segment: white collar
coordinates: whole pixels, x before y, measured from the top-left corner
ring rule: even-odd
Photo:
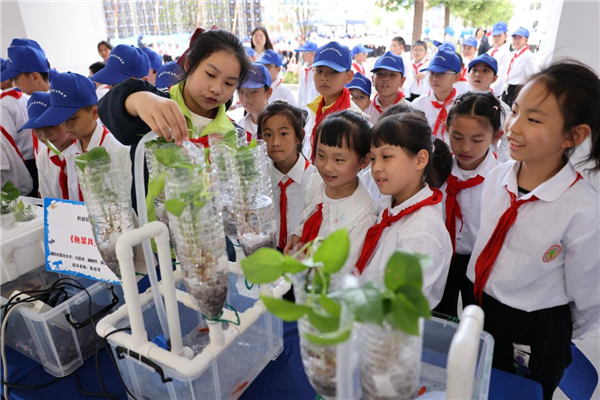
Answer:
[[[343,226],[350,226],[356,218],[360,218],[364,214],[359,211],[371,205],[373,215],[377,212],[376,205],[370,193],[359,178],[357,187],[353,194],[339,201],[335,202],[336,214],[345,216],[349,219],[331,221],[334,229]],[[313,192],[314,197],[311,201],[312,204],[324,203],[325,183],[319,175],[318,178],[319,179],[316,190]]]
[[[97,125],[93,133],[87,148],[87,151],[100,146],[101,141],[104,128],[100,122],[96,121]],[[80,138],[73,144],[76,154],[82,154],[83,152]]]
[[[301,184],[304,176],[305,167],[306,163],[306,159],[300,154],[297,161],[292,168],[287,174],[284,174],[277,169],[273,163],[271,165],[271,171],[272,181],[274,185],[278,185],[283,179],[285,177],[291,178],[296,184]]]
[[[534,196],[541,200],[548,202],[551,202],[557,199],[568,189],[573,185],[577,177],[577,173],[569,161],[557,174],[537,187],[532,191],[523,197],[523,199],[528,199]],[[513,164],[509,172],[504,178],[502,182],[502,187],[506,186],[510,192],[516,195],[518,194],[518,189],[517,176],[521,166],[521,162],[513,161]]]
[[[413,205],[431,196],[433,192],[430,187],[426,184],[424,188],[408,199],[399,205],[392,208],[392,195],[383,196],[380,202],[381,209],[389,209],[389,215],[396,215],[400,212]]]
[[[492,149],[488,149],[488,151],[484,159],[475,170],[471,171],[465,171],[472,174],[471,176],[481,175],[484,179],[488,173],[497,165],[497,160],[493,153]],[[463,181],[462,180],[463,175],[459,166],[458,167],[456,156],[453,156],[453,166],[451,174],[458,178],[459,181]]]

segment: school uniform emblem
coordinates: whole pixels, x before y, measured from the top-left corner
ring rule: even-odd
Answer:
[[[546,263],[550,262],[554,259],[561,253],[562,249],[560,245],[553,245],[544,253],[543,260]]]

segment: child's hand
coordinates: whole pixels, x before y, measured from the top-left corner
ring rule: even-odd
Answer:
[[[125,102],[125,106],[128,113],[133,116],[138,116],[159,136],[164,137],[168,142],[174,139],[177,145],[181,145],[183,141],[189,139],[186,121],[179,107],[175,101],[161,97],[149,92],[137,92],[128,96]]]
[[[300,241],[300,237],[296,235],[292,235],[288,241],[286,245],[283,250],[284,255],[292,255],[300,249],[301,245]]]

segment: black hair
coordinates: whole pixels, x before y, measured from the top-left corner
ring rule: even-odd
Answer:
[[[393,42],[396,42],[405,48],[406,47],[406,43],[403,37],[397,36],[392,39]]]
[[[234,55],[237,59],[240,65],[240,74],[239,81],[243,81],[250,67],[250,63],[242,44],[237,36],[227,31],[219,29],[213,29],[205,31],[198,35],[196,39],[191,44],[188,52],[185,58],[186,67],[183,79],[186,79],[198,66],[201,62],[209,57],[214,53],[218,51],[224,51]]]
[[[389,107],[381,114],[380,118],[383,118],[390,115],[400,114],[410,112],[416,112],[420,113],[424,116],[426,115],[423,111],[415,109],[411,106],[408,105],[401,102],[402,103],[394,104]]]
[[[90,71],[94,74],[95,74],[101,70],[105,67],[105,63],[103,62],[95,62],[89,66]]]
[[[393,114],[379,120],[373,128],[371,132],[371,146],[376,147],[380,147],[384,145],[398,146],[407,152],[415,156],[422,150],[426,150],[429,156],[429,161],[424,171],[424,179],[427,184],[438,189],[446,181],[452,169],[452,157],[450,149],[445,142],[437,138],[433,139],[432,132],[426,118],[420,114],[412,112],[398,114]]]
[[[596,72],[586,65],[573,59],[564,59],[554,63],[529,78],[528,83],[539,81],[545,85],[548,95],[556,96],[564,122],[563,131],[572,137],[572,129],[581,124],[585,124],[591,127],[591,148],[589,154],[579,165],[589,162],[593,162],[593,167],[588,171],[596,172],[600,171],[600,112],[600,80]],[[576,148],[572,147],[565,150],[565,163]]]
[[[50,78],[49,72],[36,72],[37,73],[39,74],[43,81],[48,82],[49,82],[49,76]],[[35,72],[22,72],[24,75],[28,77],[30,75]]]
[[[250,36],[251,38],[251,45],[252,49],[255,49],[255,46],[253,42],[252,37],[256,32],[260,30],[264,35],[266,39],[264,50],[269,50],[267,49],[274,50],[273,45],[270,39],[267,31],[266,28],[265,28],[261,26],[257,26],[252,32]]]
[[[292,126],[296,137],[299,141],[297,148],[297,152],[301,155],[302,145],[305,135],[304,126],[308,116],[308,112],[290,104],[286,101],[276,100],[262,110],[258,117],[257,137],[261,140],[263,126],[267,121],[267,120],[276,115],[282,115],[286,117]]]
[[[356,112],[351,110],[344,110],[330,114],[318,125],[316,133],[316,140],[314,140],[313,156],[316,160],[317,142],[332,147],[342,148],[345,146],[352,151],[356,152],[361,160],[370,152],[370,140],[369,136],[371,128],[369,122],[362,116]]]
[[[488,32],[487,31],[481,27],[480,27],[476,29],[474,36],[476,37],[478,32],[479,32],[479,30],[483,31],[484,35]]]
[[[503,127],[501,125],[505,117],[503,109],[499,100],[493,95],[491,91],[479,91],[475,92],[467,92],[461,95],[455,100],[453,105],[448,114],[447,121],[447,126],[450,127],[452,123],[457,116],[466,116],[485,120],[491,126],[493,134]]]
[[[113,47],[108,41],[104,41],[99,42],[97,46],[98,51],[100,50],[100,46],[103,45],[104,45],[110,50],[114,49],[113,48]]]
[[[427,51],[427,43],[424,41],[420,40],[413,42],[412,48],[414,48],[416,46],[423,46],[426,51]]]

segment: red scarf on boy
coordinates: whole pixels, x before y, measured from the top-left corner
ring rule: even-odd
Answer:
[[[317,128],[321,122],[326,116],[335,112],[340,111],[351,108],[351,97],[350,92],[348,88],[344,87],[342,94],[338,98],[327,110],[323,112],[323,108],[325,105],[325,101],[324,97],[321,98],[316,115],[316,121],[312,133],[312,142],[313,154],[311,154],[311,160],[314,164],[314,150],[316,147],[316,136]]]

